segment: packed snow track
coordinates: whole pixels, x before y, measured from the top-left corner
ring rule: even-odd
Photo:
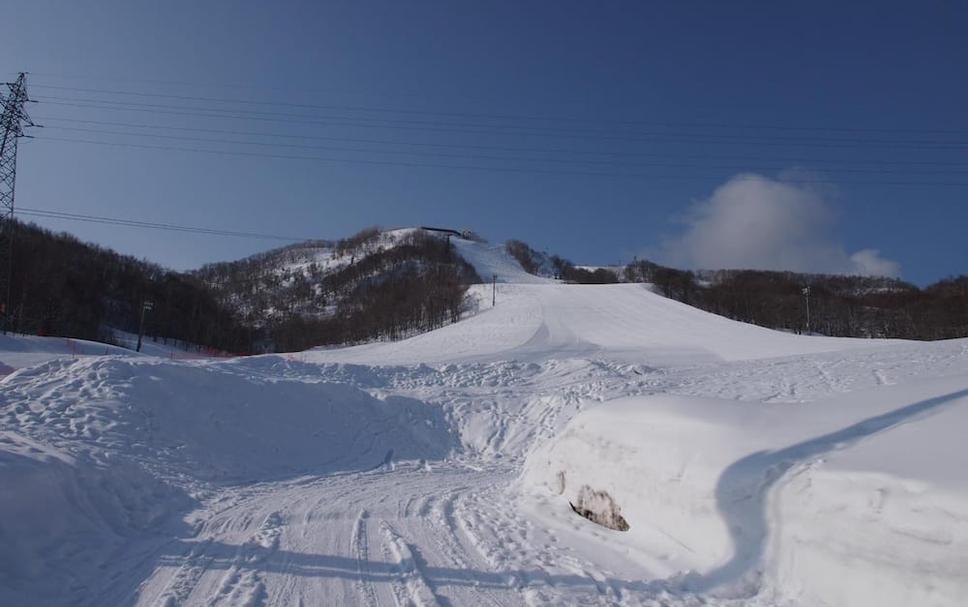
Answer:
[[[968,451],[960,435],[968,421],[968,341],[912,343],[795,336],[733,322],[660,297],[641,285],[585,286],[515,282],[512,274],[498,284],[496,308],[480,288],[481,311],[461,322],[405,341],[241,359],[186,361],[85,352],[34,356],[0,380],[0,605],[277,605],[441,605],[954,605],[968,593]],[[607,495],[629,523],[629,531],[611,530],[576,515],[570,504],[587,495]],[[488,268],[510,268],[494,251],[477,252]]]

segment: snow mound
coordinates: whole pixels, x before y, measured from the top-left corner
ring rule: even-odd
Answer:
[[[12,374],[3,382],[4,393],[0,415],[6,427],[71,452],[120,455],[159,468],[167,474],[183,474],[203,480],[253,480],[300,473],[360,469],[379,465],[388,459],[440,459],[456,444],[439,409],[414,399],[393,396],[381,400],[348,385],[289,381],[237,372],[234,365],[193,364],[144,359],[110,357],[75,361],[56,361]]]
[[[64,451],[45,446],[10,432],[2,432],[0,436],[0,481],[6,489],[0,493],[0,538],[4,539],[0,553],[0,605],[64,605],[64,589],[71,588],[83,595],[95,596],[106,582],[102,567],[129,543],[153,534],[171,537],[188,531],[175,514],[190,509],[195,502],[184,492],[154,477],[138,466],[123,460],[100,461],[89,456],[71,456]]]
[[[673,577],[680,572],[693,572],[680,578],[687,589],[736,597],[771,596],[778,601],[831,605],[957,605],[968,592],[968,579],[964,575],[968,545],[968,451],[962,448],[958,430],[968,424],[968,378],[962,376],[864,391],[808,405],[796,406],[666,396],[623,398],[576,415],[559,436],[535,450],[527,460],[519,482],[536,514],[553,525],[575,516],[566,504],[579,502],[590,487],[614,500],[629,527],[628,533],[609,532],[604,540],[627,550],[649,568]],[[912,453],[911,458],[898,458],[897,453]]]
[[[141,353],[136,352],[137,335],[113,329],[113,339],[124,346],[72,338],[9,334],[0,336],[0,377],[16,370],[60,359],[73,359],[97,356],[152,356],[175,359],[212,357],[216,352],[187,343],[174,340],[158,341],[154,337],[144,336]]]
[[[0,336],[0,377],[18,369],[60,358],[75,358],[81,356],[116,355],[133,355],[137,353],[117,346],[96,342],[69,338],[9,334]]]

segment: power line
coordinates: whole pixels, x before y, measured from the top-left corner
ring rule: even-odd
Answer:
[[[937,150],[959,150],[968,147],[968,140],[906,140],[839,138],[787,138],[763,136],[754,137],[703,133],[644,132],[634,131],[631,136],[622,134],[608,134],[604,131],[559,129],[547,127],[522,127],[511,125],[487,125],[410,120],[368,119],[339,116],[326,118],[316,115],[217,108],[191,107],[189,111],[169,109],[172,105],[139,103],[92,99],[80,99],[46,96],[38,98],[46,104],[100,110],[137,112],[236,120],[254,120],[272,122],[378,129],[412,130],[424,132],[476,134],[481,135],[541,137],[586,140],[664,143],[703,143],[721,145],[757,145],[823,147],[920,147],[929,146]]]
[[[812,132],[886,133],[923,134],[967,134],[966,130],[936,129],[909,129],[876,127],[825,127],[738,123],[719,123],[592,119],[588,118],[466,112],[420,110],[411,108],[397,108],[351,105],[299,103],[276,101],[166,94],[161,93],[49,85],[33,85],[41,88],[79,92],[209,102],[296,108],[381,113],[480,118],[499,120],[566,122],[589,124],[633,125],[667,127],[753,129]]]
[[[94,120],[47,116],[37,118],[46,122],[65,122],[75,124],[89,124],[146,129],[212,133],[238,136],[327,141],[381,145],[392,145],[414,147],[516,152],[546,154],[570,154],[590,156],[625,157],[645,157],[751,161],[755,162],[770,161],[798,164],[830,164],[841,165],[842,161],[823,159],[812,159],[770,156],[766,158],[750,156],[698,154],[673,154],[666,152],[621,151],[607,150],[481,145],[432,142],[422,142],[352,137],[325,136],[222,129]],[[920,161],[860,160],[853,162],[860,165],[921,166],[937,166],[968,167],[968,161]]]
[[[205,88],[245,90],[254,90],[265,91],[265,85],[256,85],[249,83],[238,82],[230,83],[223,81],[218,83],[211,81],[201,82],[195,81],[124,77],[112,77],[92,75],[57,74],[30,72],[35,77],[45,79],[74,81],[78,80],[89,81],[95,80],[105,82],[146,84],[154,86],[171,87],[189,87],[193,89]],[[349,90],[344,88],[328,87],[301,87],[297,88],[287,83],[284,90],[315,94],[320,93],[330,93]],[[398,93],[397,96],[407,96],[424,98],[426,93]]]
[[[44,136],[34,138],[34,141],[56,141],[108,146],[156,150],[189,152],[229,156],[237,156],[339,163],[409,167],[453,169],[492,172],[628,178],[658,180],[696,180],[696,175],[673,175],[634,173],[619,173],[531,168],[503,167],[494,167],[477,165],[425,163],[390,160],[363,159],[279,154],[270,154],[255,152],[219,150],[196,148],[102,141]],[[795,178],[789,180],[800,183],[840,184],[845,183],[876,185],[934,186],[950,186],[963,187],[968,186],[968,182],[920,181],[849,181],[839,180]]]
[[[445,122],[413,119],[363,118],[352,116],[330,116],[325,118],[340,120],[366,120],[377,124],[372,126],[409,124],[435,128],[444,127],[516,130],[528,135],[557,133],[570,136],[595,137],[618,137],[611,132],[591,129],[568,129],[556,127],[489,124],[456,122]],[[967,141],[939,140],[909,140],[838,138],[805,138],[793,139],[775,136],[760,135],[746,138],[751,141],[769,140],[774,141],[815,141],[835,143],[842,142],[856,142],[889,144],[948,145],[959,146],[968,145]],[[257,116],[276,116],[306,119],[315,119],[321,117],[315,114],[302,114],[257,110],[247,110],[231,108],[190,107],[185,109],[199,110],[206,112],[239,114]],[[62,97],[43,97],[40,99],[51,99],[63,101],[75,101],[107,104],[121,108],[134,107],[157,108],[171,108],[172,104],[159,104],[93,99]],[[683,137],[706,137],[720,139],[728,139],[742,137],[734,134],[703,133],[646,132],[635,131],[631,134],[649,137],[664,137],[672,135]]]
[[[68,212],[45,209],[27,208],[21,208],[17,209],[17,215],[22,215],[94,223],[159,230],[202,234],[210,235],[285,241],[305,241],[313,239],[252,232],[247,232],[204,227],[192,226],[136,220]]]
[[[457,154],[450,152],[432,152],[396,150],[385,150],[347,147],[310,145],[256,141],[246,141],[149,133],[136,133],[76,127],[48,127],[48,130],[58,130],[130,137],[147,137],[179,141],[278,148],[378,154],[392,154],[410,156],[442,158],[452,158],[508,162],[528,162],[615,167],[644,168],[696,168],[742,170],[754,170],[747,165],[707,165],[679,162],[622,162],[611,160],[570,159],[554,158],[532,158],[517,156],[500,156],[476,154]],[[941,171],[882,169],[867,169],[834,167],[824,169],[828,172],[867,174],[962,175],[968,175],[968,172],[947,170]],[[755,170],[763,171],[782,171],[788,166],[756,166]]]

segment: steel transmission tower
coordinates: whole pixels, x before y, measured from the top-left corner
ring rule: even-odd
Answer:
[[[2,102],[3,108],[0,118],[0,324],[4,331],[13,328],[13,303],[11,299],[12,275],[13,271],[14,219],[14,201],[18,139],[25,136],[24,127],[35,126],[23,107],[29,100],[26,89],[26,74],[21,72],[15,82],[7,83],[9,92]]]

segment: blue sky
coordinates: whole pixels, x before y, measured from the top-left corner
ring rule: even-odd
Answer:
[[[388,226],[430,224],[472,228],[495,242],[515,237],[582,263],[607,264],[645,256],[684,266],[739,265],[825,271],[887,271],[919,284],[968,271],[968,78],[968,5],[959,2],[879,3],[877,11],[847,3],[443,2],[154,2],[125,0],[85,3],[9,0],[1,30],[0,72],[8,79],[28,69],[37,139],[20,148],[17,201],[21,207],[304,237],[336,238],[373,224]],[[43,219],[41,223],[180,269],[251,254],[279,243]]]

